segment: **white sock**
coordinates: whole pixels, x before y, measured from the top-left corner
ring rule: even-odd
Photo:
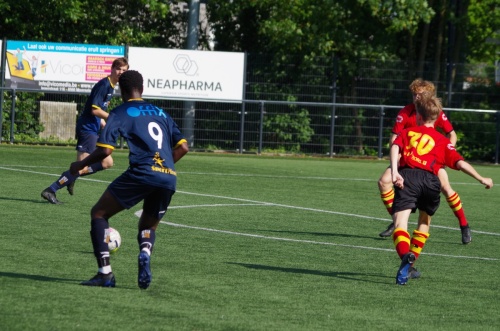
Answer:
[[[145,251],[150,257],[151,253],[151,252],[149,248],[144,247],[141,251]]]
[[[98,268],[98,272],[104,274],[108,274],[112,272],[111,266],[109,265],[107,266],[105,266],[101,268]]]

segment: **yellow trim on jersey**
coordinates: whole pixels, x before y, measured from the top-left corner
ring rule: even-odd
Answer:
[[[113,150],[115,149],[115,147],[111,145],[99,143],[97,143],[96,146],[98,147],[107,148]]]
[[[186,143],[187,143],[187,140],[185,139],[181,139],[174,147],[174,149],[178,149],[176,148],[180,147],[181,144]]]
[[[130,98],[132,99],[128,99],[127,102],[132,101],[143,101],[143,99],[141,98]]]
[[[107,76],[107,77],[112,88],[114,89],[115,87],[111,80],[110,76]]]

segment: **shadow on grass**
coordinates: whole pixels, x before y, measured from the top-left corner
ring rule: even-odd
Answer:
[[[43,198],[37,199],[27,199],[15,198],[4,196],[6,197],[0,196],[0,200],[11,201],[25,202],[34,203],[44,204],[51,205],[50,203],[45,200],[41,199]],[[61,202],[62,205],[65,202]]]
[[[38,281],[53,282],[57,282],[72,283],[77,281],[81,281],[82,280],[64,278],[52,277],[45,276],[39,275],[32,275],[20,273],[8,272],[0,272],[0,277],[5,277],[16,278],[34,280]]]
[[[0,272],[0,277],[8,277],[16,279],[25,279],[37,281],[48,282],[57,282],[71,284],[80,286],[83,288],[102,288],[100,287],[95,287],[81,286],[80,284],[84,279],[83,278],[79,279],[60,278],[56,277],[51,277],[39,275],[32,275],[19,273],[9,272]],[[116,288],[127,290],[141,290],[136,286],[128,285],[124,285],[118,286],[117,284]]]
[[[251,264],[232,262],[225,262],[228,264],[236,265],[245,267],[245,268],[261,270],[282,272],[300,274],[314,275],[321,276],[332,277],[350,280],[361,281],[365,282],[374,283],[388,284],[390,283],[384,279],[393,279],[394,277],[390,276],[372,273],[339,272],[327,272],[316,270],[295,268],[281,267],[272,266],[255,264]],[[383,278],[385,281],[377,281],[366,279],[366,277],[374,277]]]

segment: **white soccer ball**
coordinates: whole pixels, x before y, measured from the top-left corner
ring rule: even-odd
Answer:
[[[108,231],[108,238],[107,236],[108,241],[109,253],[114,253],[118,250],[121,245],[121,237],[119,233],[116,229],[110,227]]]

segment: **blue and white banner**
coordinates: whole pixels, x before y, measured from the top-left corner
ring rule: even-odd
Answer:
[[[28,41],[12,41],[8,40],[6,50],[6,68],[5,72],[6,86],[16,88],[20,87],[49,91],[89,92],[96,82],[110,73],[112,63],[116,58],[124,56],[125,50],[124,46],[95,45],[91,44],[74,44]]]
[[[128,54],[130,69],[137,70],[144,76],[144,96],[149,97],[214,100],[240,102],[243,98],[244,72],[244,53],[203,51],[172,49],[129,47]]]

